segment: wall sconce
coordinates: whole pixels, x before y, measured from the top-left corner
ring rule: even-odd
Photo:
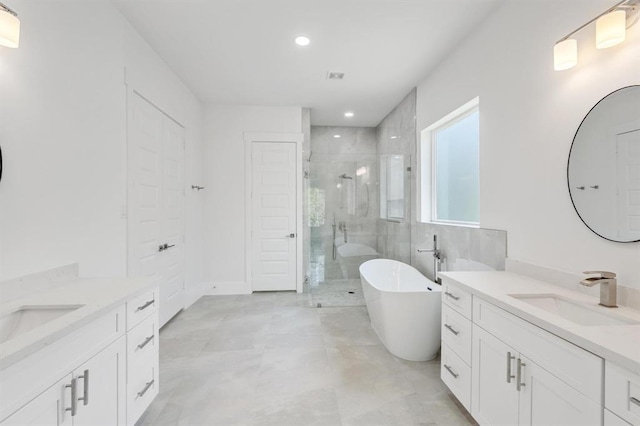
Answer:
[[[558,41],[554,47],[554,70],[559,71],[571,68],[577,64],[578,55],[577,52],[577,41],[569,37],[596,21],[596,49],[602,49],[614,46],[621,43],[625,40],[626,29],[630,27],[636,23],[640,17],[640,0],[623,0],[570,33]]]
[[[19,45],[20,23],[17,13],[0,2],[0,45],[12,48],[17,48]]]

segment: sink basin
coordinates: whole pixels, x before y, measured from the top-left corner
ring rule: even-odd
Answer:
[[[615,309],[595,306],[589,306],[555,294],[538,294],[534,295],[526,294],[513,294],[509,296],[531,305],[544,310],[580,325],[591,326],[603,326],[640,324],[640,322],[618,316],[613,313]]]
[[[53,306],[41,305],[36,306],[24,306],[19,309],[8,314],[0,316],[0,343],[3,343],[19,335],[34,329],[81,307],[85,305],[57,305]]]

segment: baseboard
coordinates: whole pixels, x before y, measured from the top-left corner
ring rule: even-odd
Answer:
[[[221,282],[205,283],[204,288],[203,295],[238,295],[251,294],[252,292],[250,285],[246,282],[236,281],[238,282]]]

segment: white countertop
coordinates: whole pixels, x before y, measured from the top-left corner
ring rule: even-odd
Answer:
[[[0,317],[26,306],[51,305],[83,305],[79,308],[8,340],[0,345],[0,371],[21,360],[105,314],[119,305],[150,288],[153,284],[150,280],[125,278],[115,279],[91,279],[79,278],[57,286],[50,290],[36,293],[7,302],[0,303]]]
[[[442,272],[440,276],[455,283],[468,292],[509,312],[584,349],[640,375],[640,325],[631,325],[587,326],[578,324],[514,298],[509,294],[550,294],[559,295],[591,306],[608,313],[613,310],[616,316],[628,318],[640,322],[640,311],[625,307],[607,308],[598,305],[599,299],[527,277],[508,272],[484,271],[482,272]]]

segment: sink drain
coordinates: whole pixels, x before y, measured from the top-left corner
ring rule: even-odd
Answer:
[[[349,294],[354,294],[354,291],[348,291]]]

